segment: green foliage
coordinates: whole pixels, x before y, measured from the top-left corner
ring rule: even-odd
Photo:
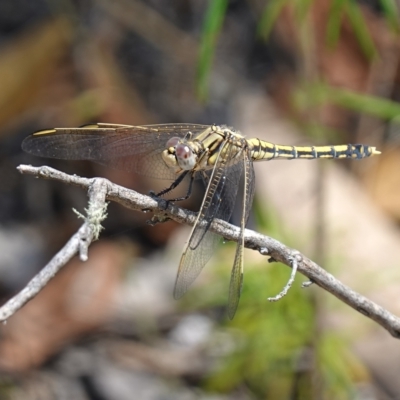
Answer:
[[[313,291],[318,289],[301,289],[301,283],[305,278],[299,274],[287,296],[278,302],[270,303],[266,298],[280,292],[290,275],[290,269],[278,263],[268,264],[266,257],[260,257],[260,261],[251,262],[250,257],[246,257],[243,291],[237,314],[231,322],[226,318],[218,330],[224,341],[219,347],[227,347],[231,349],[219,360],[216,368],[204,379],[204,386],[208,391],[228,393],[246,386],[257,398],[283,399],[292,397],[294,389],[298,399],[313,399],[315,373],[318,377],[320,388],[325,399],[348,399],[354,397],[354,383],[360,381],[365,382],[368,378],[368,374],[362,365],[349,351],[345,342],[333,333],[316,330],[316,305]],[[214,256],[213,266],[207,273],[213,272],[213,278],[205,285],[189,292],[185,301],[191,308],[226,305],[230,273],[233,261],[234,243],[229,243],[224,245],[218,255]],[[257,202],[253,208],[259,226],[257,230],[266,231],[272,236],[292,245],[296,244],[297,239],[284,233],[278,216],[272,208]]]
[[[296,28],[300,31],[300,25],[307,22],[307,17],[308,17],[310,8],[315,0],[271,0],[267,2],[267,3],[261,16],[260,21],[258,25],[258,34],[266,40],[269,36],[272,30],[274,25],[279,17],[285,6],[293,7],[294,11],[295,20]]]
[[[398,5],[397,5],[395,0],[380,0],[381,5],[388,24],[392,30],[393,32],[398,33],[400,32],[400,18],[398,9]]]
[[[367,113],[382,119],[391,120],[400,114],[400,104],[396,102],[374,96],[370,96],[358,93],[345,89],[339,88],[335,88],[321,82],[309,83],[300,87],[293,95],[293,100],[297,108],[306,110],[307,108],[330,103],[355,111],[362,113]]]
[[[306,90],[303,88],[295,93],[295,103],[302,108],[306,105],[317,105],[328,102],[359,112],[366,113],[385,119],[390,119],[400,114],[400,108],[398,103],[376,97],[358,94],[345,89],[334,88],[322,83],[310,84]],[[361,7],[356,0],[332,0],[331,6],[327,22],[326,39],[327,46],[333,48],[337,45],[344,17],[349,22],[362,51],[369,60],[377,57],[377,51],[368,29]],[[210,2],[204,23],[197,74],[197,89],[199,98],[204,101],[207,97],[207,83],[211,68],[217,39],[221,28],[228,3],[226,0],[215,0]],[[303,31],[301,27],[306,21],[314,0],[269,0],[266,4],[258,25],[258,34],[266,40],[269,36],[277,20],[280,16],[285,6],[293,7],[296,25],[299,32]],[[380,0],[386,21],[395,33],[400,33],[400,21],[398,9],[395,0]]]
[[[258,34],[266,40],[269,36],[276,22],[288,0],[272,0],[267,2],[267,4],[261,16],[260,21],[258,25]]]
[[[239,309],[233,321],[226,324],[232,331],[233,342],[237,344],[236,350],[226,358],[222,367],[206,380],[208,389],[226,392],[234,389],[244,383],[261,397],[268,395],[272,398],[288,398],[293,380],[293,375],[298,357],[311,341],[313,329],[313,305],[309,298],[300,287],[298,279],[288,297],[278,303],[268,303],[267,298],[268,294],[273,295],[281,290],[288,278],[290,271],[279,265],[272,265],[268,268],[252,268],[247,265],[243,290]]]
[[[343,18],[347,17],[357,40],[363,52],[369,60],[376,56],[376,49],[368,30],[363,14],[359,5],[355,0],[333,0],[331,4],[328,20],[326,36],[328,46],[333,47],[336,45],[340,36],[340,30],[343,22]],[[294,7],[294,22],[298,31],[301,31],[301,25],[307,20],[313,0],[273,0],[268,2],[262,14],[258,27],[258,32],[264,39],[268,38],[276,22],[285,6]],[[397,29],[399,25],[396,6],[393,0],[381,0],[385,13],[388,22],[392,27]]]
[[[252,265],[246,260],[244,285],[239,308],[233,321],[228,322],[226,326],[232,333],[233,339],[237,346],[236,351],[226,357],[222,367],[206,380],[206,385],[209,390],[226,392],[231,391],[242,384],[246,384],[252,391],[262,398],[266,396],[270,398],[288,398],[292,387],[297,362],[303,351],[311,344],[314,321],[314,308],[312,300],[300,286],[298,277],[287,297],[280,301],[275,303],[268,302],[267,297],[279,293],[289,278],[290,270],[279,264],[269,264],[264,256],[261,262]],[[263,206],[256,201],[253,208],[261,230],[266,230],[275,237],[282,239],[283,233],[279,219],[273,212],[267,213],[270,208]],[[229,271],[229,267],[225,265],[221,267]],[[225,279],[229,279],[227,273]]]
[[[10,400],[14,398],[15,398],[16,391],[16,387],[15,382],[13,382],[11,378],[6,376],[4,373],[0,378],[0,399],[6,400]]]
[[[354,0],[347,0],[344,3],[344,10],[348,18],[351,25],[356,38],[364,54],[368,59],[373,59],[376,55],[376,49],[368,30],[363,14],[358,3]]]
[[[203,101],[207,99],[208,89],[207,83],[211,68],[217,40],[220,31],[223,23],[228,2],[227,0],[210,0],[208,8],[203,26],[203,30],[201,39],[199,60],[197,67],[197,91],[198,97]]]
[[[342,22],[343,15],[343,11],[345,4],[346,0],[332,0],[327,25],[326,36],[326,40],[328,47],[332,48],[336,45],[339,39]]]
[[[356,397],[353,388],[355,383],[360,382],[366,382],[370,379],[368,372],[358,359],[350,352],[344,341],[337,336],[333,334],[326,332],[320,339],[318,343],[317,354],[317,362],[320,369],[321,377],[325,383],[325,395],[327,399],[334,399],[336,400],[354,398]]]

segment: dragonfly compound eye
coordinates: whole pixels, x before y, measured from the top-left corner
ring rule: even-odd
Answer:
[[[175,153],[179,166],[184,170],[190,170],[194,168],[196,164],[196,157],[192,150],[188,145],[179,143],[176,147]]]
[[[180,140],[180,138],[178,137],[173,137],[169,139],[166,144],[166,148],[168,149],[172,147],[173,148],[175,148],[178,144]]]

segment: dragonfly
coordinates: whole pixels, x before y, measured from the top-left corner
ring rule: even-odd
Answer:
[[[36,156],[70,160],[91,160],[101,164],[153,177],[172,181],[171,185],[155,195],[159,197],[171,192],[188,177],[189,181],[186,194],[168,201],[181,201],[191,196],[193,180],[199,177],[204,181],[206,188],[201,206],[182,254],[177,274],[174,290],[174,296],[177,300],[185,293],[198,276],[215,251],[221,237],[209,229],[216,218],[228,222],[232,215],[239,188],[242,192],[240,227],[231,274],[228,303],[228,316],[232,320],[237,310],[242,289],[244,261],[244,233],[255,193],[255,176],[253,162],[265,160],[282,159],[339,159],[343,158],[360,159],[381,153],[374,147],[361,144],[353,144],[321,146],[300,146],[280,145],[253,138],[246,139],[240,132],[224,125],[208,125],[181,123],[134,126],[104,123],[98,123],[75,128],[57,128],[38,131],[24,139],[21,149]]]

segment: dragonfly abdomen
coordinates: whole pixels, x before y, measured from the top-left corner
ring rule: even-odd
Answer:
[[[278,145],[255,138],[247,140],[250,147],[253,161],[276,159],[307,159],[326,158],[330,159],[337,158],[347,158],[360,159],[381,153],[374,147],[360,144],[356,144],[317,146],[300,146]]]

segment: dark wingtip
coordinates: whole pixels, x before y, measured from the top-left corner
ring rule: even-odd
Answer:
[[[29,153],[30,151],[30,150],[28,146],[28,145],[31,141],[31,139],[32,135],[27,137],[22,141],[21,146],[22,150]]]

